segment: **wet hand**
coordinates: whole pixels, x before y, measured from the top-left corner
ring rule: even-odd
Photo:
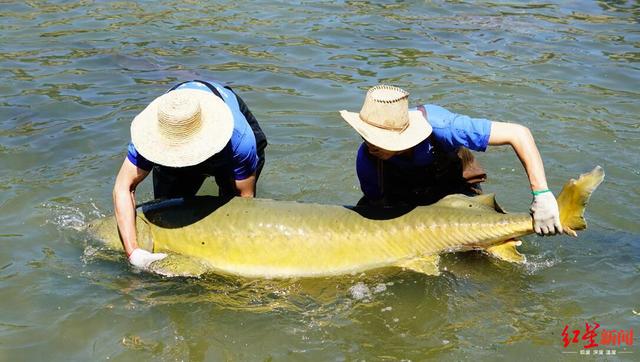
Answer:
[[[539,235],[554,235],[557,233],[562,233],[563,229],[561,224],[557,202],[552,192],[548,191],[537,194],[534,194],[534,198],[530,210],[533,217],[534,231]]]
[[[129,257],[129,261],[132,265],[141,269],[147,269],[151,263],[165,258],[168,255],[164,253],[152,253],[142,249],[138,248],[131,253]]]

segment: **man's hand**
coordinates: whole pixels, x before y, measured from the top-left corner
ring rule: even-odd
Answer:
[[[533,216],[534,226],[535,232],[539,235],[553,235],[557,233],[562,233],[563,229],[561,224],[557,202],[552,192],[548,191],[538,194],[534,194],[534,198],[530,210]]]
[[[142,249],[138,248],[129,255],[129,260],[132,265],[141,269],[147,269],[150,264],[158,260],[164,259],[168,255],[164,253],[152,253]]]

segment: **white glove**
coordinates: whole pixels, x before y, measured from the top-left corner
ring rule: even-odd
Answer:
[[[129,255],[129,260],[132,265],[141,269],[147,269],[150,264],[158,260],[164,259],[168,255],[164,253],[152,253],[147,251],[143,249],[137,248]]]
[[[533,216],[534,231],[539,235],[553,235],[557,233],[562,233],[563,229],[561,224],[557,202],[552,192],[549,191],[538,194],[534,194],[534,198],[530,210]]]

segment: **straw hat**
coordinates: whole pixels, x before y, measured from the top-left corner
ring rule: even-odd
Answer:
[[[378,85],[369,89],[366,95],[364,103],[359,113],[349,112],[345,110],[340,111],[341,116],[369,143],[389,151],[400,151],[408,149],[416,145],[428,137],[432,133],[432,128],[420,111],[408,111],[408,99],[409,93],[400,88],[386,85]]]
[[[139,153],[151,162],[170,167],[185,167],[200,163],[222,150],[231,138],[234,125],[233,117],[230,109],[219,97],[206,91],[190,89],[179,89],[168,92],[152,101],[141,113],[136,116],[131,125],[131,136],[133,144]]]

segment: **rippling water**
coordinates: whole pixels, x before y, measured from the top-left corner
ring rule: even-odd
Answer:
[[[584,342],[563,349],[561,333],[565,325],[584,329],[585,321],[610,329],[639,329],[640,295],[640,193],[639,122],[640,6],[637,1],[552,1],[543,2],[431,1],[372,2],[368,1],[308,2],[240,1],[204,3],[197,1],[154,2],[32,1],[0,4],[0,277],[0,360],[111,360],[391,360],[528,358],[546,360],[577,356]],[[557,190],[566,180],[601,164],[608,176],[594,195],[587,214],[591,227],[576,239],[527,237],[522,248],[530,260],[524,267],[510,266],[475,253],[446,256],[443,276],[431,277],[393,270],[319,280],[259,281],[210,276],[203,279],[169,279],[134,272],[120,254],[103,254],[79,232],[89,219],[112,213],[111,188],[128,141],[130,121],[146,104],[176,82],[197,77],[230,82],[251,107],[268,136],[267,162],[259,186],[260,197],[352,205],[360,196],[353,163],[360,138],[340,119],[337,110],[359,110],[365,89],[382,81],[409,89],[413,103],[432,102],[463,114],[525,124],[533,131],[545,161],[550,186]],[[484,190],[498,193],[499,201],[510,211],[526,211],[530,201],[526,177],[514,153],[499,147],[479,156],[491,176]],[[636,359],[640,355],[637,338],[633,347],[616,347],[618,359]],[[150,182],[145,181],[137,195],[140,201],[151,199]],[[203,192],[215,191],[209,183]]]

